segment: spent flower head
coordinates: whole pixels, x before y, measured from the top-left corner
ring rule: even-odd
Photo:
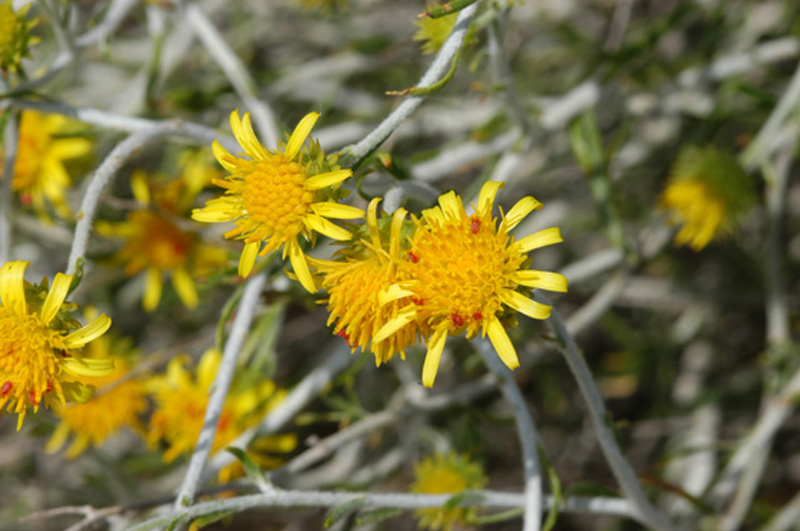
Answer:
[[[17,430],[21,427],[27,412],[31,407],[35,414],[43,403],[48,406],[70,402],[85,402],[92,394],[94,389],[80,382],[80,378],[105,376],[113,371],[113,361],[107,358],[103,359],[90,358],[84,355],[83,347],[104,334],[112,322],[104,313],[84,327],[67,315],[74,306],[65,302],[73,276],[57,273],[48,291],[46,278],[38,285],[31,285],[24,281],[24,273],[29,263],[21,261],[6,262],[0,269],[0,367],[0,408],[7,407],[8,411],[18,414]]]
[[[432,54],[437,52],[443,45],[452,31],[458,16],[458,12],[453,14],[436,18],[425,17],[414,21],[414,25],[418,28],[413,37],[414,41],[422,41],[422,52],[426,54]]]
[[[415,482],[411,488],[412,492],[420,494],[454,494],[470,489],[481,489],[486,485],[487,479],[481,466],[476,462],[471,461],[467,455],[460,455],[453,452],[443,454],[436,454],[428,457],[414,465]],[[450,531],[455,526],[468,523],[476,518],[476,508],[458,507],[448,509],[440,508],[420,509],[414,512],[419,519],[419,526],[425,529]]]
[[[46,206],[48,201],[60,217],[67,218],[71,214],[64,194],[71,184],[71,179],[64,165],[65,160],[84,156],[91,151],[92,145],[89,140],[82,138],[63,138],[58,136],[68,131],[71,121],[60,115],[45,115],[29,109],[22,112],[12,183],[12,187],[25,205],[31,203],[39,216],[45,221],[50,221]]]
[[[492,206],[502,183],[488,181],[481,189],[474,215],[467,215],[461,198],[452,191],[439,197],[439,206],[424,210],[409,241],[407,259],[401,264],[402,274],[406,279],[396,283],[380,294],[381,304],[388,304],[401,298],[411,301],[373,337],[373,343],[386,340],[415,320],[432,331],[423,369],[422,382],[429,387],[433,385],[446,339],[450,335],[465,334],[470,340],[478,334],[487,335],[502,361],[512,370],[519,365],[517,354],[503,324],[508,312],[519,312],[535,319],[549,318],[550,307],[530,299],[525,292],[534,287],[564,293],[567,289],[567,279],[559,273],[527,269],[528,253],[536,249],[563,241],[558,228],[545,229],[517,240],[509,233],[531,212],[541,207],[541,203],[529,195],[518,201],[507,214],[501,213],[500,223],[492,214]]]
[[[327,305],[329,312],[328,325],[333,325],[335,334],[344,337],[353,350],[360,347],[364,350],[370,349],[375,356],[377,366],[389,361],[398,351],[404,359],[404,349],[417,342],[419,336],[425,334],[418,322],[410,321],[385,340],[378,342],[371,340],[383,326],[398,316],[400,310],[409,303],[411,299],[401,298],[384,305],[379,303],[379,294],[394,284],[405,280],[398,267],[402,260],[402,233],[406,212],[403,208],[396,210],[388,227],[385,223],[379,224],[377,213],[380,198],[370,201],[367,213],[368,238],[351,242],[349,247],[340,251],[343,260],[335,261],[310,259],[314,268],[323,275],[322,286],[329,294]]]
[[[277,151],[261,146],[252,128],[249,113],[240,118],[237,110],[229,117],[233,133],[248,158],[233,156],[215,140],[213,150],[218,161],[231,174],[222,179],[215,179],[213,183],[225,189],[224,196],[208,201],[204,208],[193,210],[192,218],[202,222],[234,222],[236,227],[225,234],[225,238],[235,238],[245,241],[239,264],[239,274],[246,277],[251,272],[257,256],[264,256],[274,250],[282,249],[284,259],[288,254],[298,280],[310,293],[316,290],[306,257],[300,246],[299,236],[313,243],[317,232],[338,241],[350,239],[351,233],[328,219],[354,219],[363,217],[363,210],[331,200],[339,184],[352,175],[351,169],[342,170],[331,160],[327,159],[315,141],[304,151],[303,146],[320,114],[311,112],[301,120],[285,145],[279,144]]]
[[[669,223],[682,226],[675,238],[675,245],[687,245],[695,251],[701,250],[716,238],[730,232],[735,225],[737,218],[755,203],[756,195],[753,180],[732,156],[713,147],[700,148],[695,146],[687,146],[681,150],[674,165],[666,188],[661,196],[661,206],[669,212]]]

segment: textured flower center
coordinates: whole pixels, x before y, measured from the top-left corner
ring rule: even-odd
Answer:
[[[442,225],[432,224],[415,236],[409,256],[418,284],[417,292],[420,300],[414,302],[423,307],[426,312],[448,318],[452,321],[452,329],[458,328],[470,321],[480,321],[496,313],[501,307],[500,292],[504,289],[514,289],[515,283],[507,276],[518,268],[526,256],[519,253],[509,253],[507,249],[508,235],[496,233],[493,221],[487,216],[482,219],[477,216],[460,220],[447,219]]]
[[[44,394],[56,388],[60,391],[59,375],[61,371],[60,359],[55,349],[60,345],[61,340],[57,333],[44,325],[37,315],[19,316],[7,308],[0,308],[0,389],[0,401],[11,400],[18,403],[14,411],[24,410],[28,403],[35,406],[39,404]]]
[[[281,155],[274,155],[256,163],[252,171],[245,176],[245,185],[242,193],[243,207],[252,219],[274,234],[288,234],[292,236],[299,234],[303,228],[302,218],[310,212],[310,205],[314,202],[316,193],[305,188],[304,184],[307,178],[306,170],[299,163],[287,160]]]
[[[165,270],[172,270],[185,266],[193,241],[193,235],[180,229],[168,219],[156,213],[147,211],[140,211],[132,214],[132,221],[139,229],[136,241],[131,241],[130,245],[147,257],[148,264],[158,269]]]
[[[422,492],[432,494],[460,492],[468,488],[467,482],[465,478],[455,470],[449,468],[439,467],[428,474],[416,487],[416,492]]]

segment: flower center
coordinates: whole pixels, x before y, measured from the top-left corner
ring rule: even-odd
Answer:
[[[302,218],[310,212],[310,205],[314,202],[316,193],[305,188],[304,184],[307,178],[306,172],[302,165],[293,161],[287,161],[283,155],[273,155],[254,164],[252,171],[245,176],[245,183],[242,195],[244,208],[251,218],[272,234],[295,236],[303,230]]]
[[[140,211],[132,214],[132,220],[139,228],[139,241],[131,242],[131,246],[138,249],[147,256],[148,263],[159,270],[172,270],[185,266],[193,239],[193,235],[180,229],[168,219],[156,213],[147,211]]]
[[[3,306],[0,310],[0,371],[0,403],[10,400],[16,403],[13,412],[22,412],[29,404],[38,407],[44,394],[55,389],[61,395],[59,376],[62,370],[59,355],[56,351],[62,344],[57,332],[46,327],[36,315],[19,316]]]
[[[470,218],[448,219],[442,224],[433,223],[414,237],[409,263],[418,282],[416,291],[424,312],[451,320],[451,329],[456,329],[472,321],[480,321],[494,314],[501,309],[500,291],[504,289],[512,289],[517,285],[507,276],[518,268],[526,257],[519,253],[509,253],[507,248],[508,234],[496,232],[494,223],[488,215],[483,218],[474,215]]]

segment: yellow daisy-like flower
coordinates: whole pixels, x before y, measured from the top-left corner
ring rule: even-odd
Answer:
[[[62,308],[73,277],[58,272],[48,292],[44,295],[44,282],[40,287],[26,285],[23,274],[29,262],[16,261],[4,264],[0,270],[0,331],[0,409],[8,405],[7,411],[18,414],[17,430],[21,428],[28,409],[32,407],[35,414],[43,402],[48,406],[69,401],[84,402],[91,396],[93,389],[69,379],[105,375],[113,371],[113,362],[109,359],[93,359],[85,357],[80,349],[106,332],[112,321],[104,314],[78,330],[69,331],[80,326],[63,315]]]
[[[87,354],[94,359],[100,359],[113,357],[115,369],[108,375],[97,377],[81,377],[79,381],[85,385],[90,385],[102,391],[85,403],[55,408],[56,414],[62,419],[45,447],[45,452],[54,453],[61,449],[72,433],[74,438],[66,453],[67,458],[74,459],[86,450],[89,445],[99,449],[108,438],[128,426],[140,432],[144,431],[138,416],[147,410],[146,392],[140,380],[128,377],[131,367],[128,358],[117,355],[110,356],[113,351],[122,347],[119,340],[113,341],[108,335],[90,343]]]
[[[89,140],[80,138],[57,138],[53,136],[64,132],[70,121],[66,117],[59,115],[44,115],[35,111],[27,110],[22,113],[17,150],[12,181],[12,187],[20,196],[21,201],[26,204],[31,203],[36,211],[42,219],[49,220],[46,211],[46,200],[52,205],[56,213],[63,218],[69,217],[70,211],[65,198],[65,192],[72,182],[62,161],[83,156],[90,152],[92,145]]]
[[[195,379],[184,367],[185,357],[170,360],[165,376],[152,378],[150,386],[157,405],[149,424],[148,441],[154,445],[163,440],[168,446],[162,459],[169,464],[180,455],[193,451],[202,428],[210,390],[221,361],[221,354],[216,350],[209,350],[200,358]],[[253,385],[241,386],[234,381],[223,408],[211,452],[215,452],[229,444],[246,429],[256,424],[264,414],[282,401],[287,393],[268,380],[262,380]]]
[[[481,489],[486,485],[487,480],[483,471],[479,464],[471,461],[466,455],[461,455],[452,452],[445,454],[438,454],[428,457],[414,466],[415,483],[411,487],[412,492],[422,494],[454,494],[470,489]],[[476,518],[476,508],[455,507],[451,509],[420,509],[414,512],[419,519],[419,526],[425,529],[450,531],[455,526],[468,523]]]
[[[3,0],[0,3],[0,68],[5,73],[9,71],[16,72],[21,69],[21,62],[23,58],[30,57],[29,46],[39,42],[39,37],[30,37],[30,29],[37,24],[37,20],[26,21],[25,17],[32,4],[25,5],[16,13],[13,9],[13,1]]]
[[[257,255],[263,256],[276,249],[283,248],[283,259],[288,255],[298,279],[309,292],[315,292],[316,288],[298,238],[301,234],[312,243],[317,232],[336,240],[346,240],[352,237],[350,232],[334,224],[329,219],[354,219],[363,217],[363,210],[325,199],[324,190],[339,184],[352,175],[351,170],[336,169],[318,174],[313,173],[320,164],[321,157],[311,157],[300,151],[320,115],[311,112],[303,118],[292,133],[287,144],[274,151],[263,148],[253,131],[248,112],[241,120],[237,110],[229,117],[233,133],[249,159],[236,157],[227,152],[216,140],[212,146],[218,162],[232,175],[212,181],[226,190],[224,196],[209,201],[204,208],[194,210],[191,217],[200,222],[235,222],[236,227],[225,234],[226,238],[242,239],[245,243],[239,264],[239,274],[247,277],[253,268]]]
[[[354,256],[346,256],[344,261],[311,260],[313,267],[324,275],[322,286],[330,294],[327,303],[329,313],[328,325],[334,324],[334,333],[345,338],[354,351],[358,346],[365,350],[369,348],[371,340],[386,323],[397,317],[400,309],[408,303],[411,299],[397,299],[383,306],[379,304],[378,294],[396,283],[405,280],[398,274],[398,266],[401,262],[401,233],[406,213],[405,209],[398,209],[393,215],[389,232],[388,251],[382,241],[377,214],[379,197],[370,202],[367,214],[367,223],[370,237],[369,241],[362,240],[359,244],[363,249]],[[419,324],[412,320],[381,343],[372,341],[371,350],[375,356],[377,366],[388,361],[398,352],[405,358],[403,349],[415,343],[421,332]]]
[[[97,223],[97,231],[103,235],[123,238],[126,242],[113,258],[114,262],[125,264],[124,271],[130,278],[145,270],[146,278],[143,306],[146,311],[154,311],[161,300],[164,276],[169,276],[173,286],[184,305],[191,309],[198,305],[198,295],[193,276],[202,276],[227,263],[227,255],[223,249],[204,243],[198,233],[180,227],[176,218],[181,213],[170,211],[177,206],[178,197],[186,193],[181,181],[176,181],[154,193],[154,200],[151,199],[147,174],[138,170],[132,177],[132,188],[137,201],[144,206],[149,206],[152,200],[154,209],[130,211],[124,223]]]
[[[733,157],[712,147],[704,148],[690,146],[683,149],[676,160],[669,182],[661,197],[661,206],[669,212],[669,222],[674,225],[683,225],[675,237],[675,245],[687,245],[695,251],[701,250],[715,238],[731,231],[738,216],[755,202],[755,192],[752,180]]]
[[[410,298],[413,302],[400,310],[396,318],[385,325],[374,338],[372,342],[382,342],[413,321],[422,322],[433,331],[424,363],[422,381],[427,388],[433,385],[447,336],[465,333],[470,340],[479,332],[489,338],[503,362],[512,370],[519,365],[517,354],[499,318],[509,309],[517,311],[535,319],[549,318],[550,307],[534,301],[522,293],[519,288],[538,288],[561,292],[567,291],[567,279],[560,274],[523,268],[530,251],[563,241],[558,228],[548,228],[516,241],[510,233],[530,212],[541,207],[541,203],[529,195],[518,201],[499,223],[492,216],[492,206],[502,183],[489,181],[481,188],[475,214],[468,217],[460,197],[451,191],[439,198],[439,206],[424,211],[410,242],[408,260],[403,263],[404,275],[411,280],[399,282],[380,294],[382,305],[403,298]]]

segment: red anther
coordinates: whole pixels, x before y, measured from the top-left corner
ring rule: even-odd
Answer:
[[[411,259],[412,263],[418,263],[419,259],[419,257],[412,252],[410,250],[408,254],[410,261]]]
[[[418,298],[413,296],[409,298],[411,299],[411,301],[416,305],[420,306],[424,305],[424,301],[422,298]]]
[[[20,202],[24,205],[26,206],[31,204],[32,202],[32,195],[28,193],[22,193],[20,196]]]
[[[459,327],[463,325],[464,321],[462,317],[457,313],[453,313],[451,316],[451,319],[455,325]]]
[[[13,387],[13,383],[10,381],[5,381],[0,388],[0,396],[5,397],[9,394]]]
[[[38,405],[38,403],[36,399],[36,395],[35,391],[31,390],[29,393],[29,397],[30,401],[34,406]]]
[[[66,350],[59,350],[59,353],[62,357],[67,358],[71,357],[67,352]]]
[[[472,216],[471,219],[471,225],[470,229],[473,234],[478,234],[479,230],[480,232],[481,220],[476,216]]]
[[[48,381],[46,391],[44,392],[49,392],[53,391],[54,387],[53,383]]]
[[[483,315],[479,312],[475,312],[472,317],[474,321],[479,321],[483,319]]]

